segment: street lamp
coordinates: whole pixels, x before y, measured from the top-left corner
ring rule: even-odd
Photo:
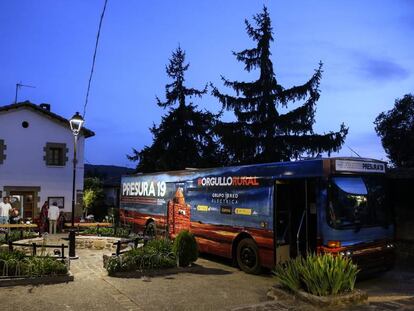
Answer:
[[[77,139],[80,132],[81,131],[84,120],[81,115],[77,111],[76,114],[70,119],[69,124],[70,122],[70,127],[74,136],[74,147],[73,168],[73,173],[72,194],[72,208],[71,225],[73,229],[74,227],[75,204],[75,187],[76,177],[77,151],[76,153],[77,147]]]

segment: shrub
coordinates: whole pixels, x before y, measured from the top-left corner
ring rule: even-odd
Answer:
[[[22,239],[20,231],[15,230],[9,232],[8,238],[6,241],[6,237],[5,233],[0,235],[0,244],[4,244],[8,242],[9,241],[15,241],[20,240]],[[39,236],[35,233],[30,231],[24,231],[23,234],[23,239],[26,239],[35,237]]]
[[[51,257],[25,257],[24,253],[20,251],[6,252],[8,251],[0,251],[0,276],[13,276],[17,275],[22,276],[33,276],[52,275],[56,275],[67,274],[68,270],[67,266],[63,263]]]
[[[110,258],[106,266],[109,275],[114,274],[112,273],[123,271],[142,271],[154,269],[161,269],[175,267],[176,265],[176,260],[174,255],[172,252],[172,248],[171,241],[167,239],[157,239],[148,242],[144,247],[134,248],[119,256]]]
[[[37,257],[27,257],[24,261],[23,268],[28,270],[28,275],[58,275],[67,274],[68,270],[66,265],[62,262],[55,259],[51,257],[43,257],[45,258]]]
[[[112,275],[113,273],[121,271],[121,264],[120,257],[118,256],[116,257],[110,257],[108,261],[106,266],[106,270],[107,270],[109,275]]]
[[[125,237],[123,238],[129,237],[129,230],[125,228],[117,228],[116,232],[115,234],[115,230],[113,228],[109,228],[103,227],[104,228],[90,227],[92,228],[87,228],[87,229],[83,231],[83,233],[88,234],[98,235],[102,236],[121,237]]]
[[[179,233],[174,242],[173,247],[173,251],[178,261],[178,266],[185,267],[196,261],[198,257],[198,250],[197,243],[195,239],[194,235],[187,230],[184,230]]]
[[[350,259],[345,257],[328,254],[318,255],[312,254],[304,258],[298,257],[276,267],[275,273],[279,280],[282,286],[294,291],[302,289],[314,295],[321,296],[334,295],[353,290],[355,283],[357,274],[359,271],[356,265],[354,265]]]
[[[145,249],[150,249],[155,252],[157,253],[168,254],[172,253],[172,244],[171,240],[163,238],[159,239],[155,239],[148,241],[145,247],[147,248]]]

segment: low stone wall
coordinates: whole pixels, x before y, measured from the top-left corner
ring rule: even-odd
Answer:
[[[76,236],[76,249],[86,249],[103,250],[107,250],[112,252],[116,252],[116,247],[115,243],[123,238],[111,237],[89,236],[81,236]],[[28,239],[16,241],[16,243],[29,244],[35,243],[38,245],[37,252],[39,255],[41,251],[41,246],[44,242],[48,245],[55,245],[57,246],[63,244],[68,245],[68,241],[60,239],[54,239],[49,237],[45,239],[40,237],[36,238]],[[14,250],[15,249],[21,250],[27,253],[32,253],[32,247],[14,246]],[[44,253],[53,253],[53,248],[46,248]],[[125,249],[129,246],[126,244],[121,245],[121,249]],[[8,245],[4,244],[1,248],[8,249]],[[65,248],[65,252],[69,251]],[[58,247],[55,249],[59,249]]]
[[[356,289],[353,292],[329,296],[316,296],[305,292],[301,290],[294,293],[289,292],[278,285],[275,285],[270,288],[267,294],[267,298],[274,300],[279,300],[297,299],[317,307],[324,308],[329,307],[333,308],[335,307],[339,308],[346,307],[350,307],[358,305],[363,305],[368,303],[368,296],[366,292]]]
[[[88,236],[77,236],[76,239],[76,248],[78,249],[82,249],[109,250],[113,252],[117,251],[116,250],[116,246],[114,243],[115,243],[122,239],[123,238],[110,237]],[[121,244],[121,249],[125,249],[127,246],[127,244],[123,244],[122,246]]]

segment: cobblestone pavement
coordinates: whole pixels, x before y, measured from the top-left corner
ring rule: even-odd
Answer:
[[[294,301],[268,301],[266,295],[267,289],[274,284],[274,279],[267,275],[258,276],[248,275],[227,264],[202,258],[197,261],[199,268],[191,272],[147,278],[120,278],[108,277],[106,272],[102,265],[102,256],[109,251],[77,250],[78,260],[71,261],[71,271],[74,275],[76,281],[63,284],[0,288],[0,310],[63,310],[67,311],[90,310],[193,310],[275,311],[285,311],[289,310],[310,311],[316,310],[308,305]],[[358,287],[368,292],[370,296],[370,305],[351,309],[364,311],[379,310],[414,310],[414,272],[401,271],[397,269],[378,278],[368,280],[359,283]],[[58,237],[49,237],[51,243],[57,242]]]
[[[70,269],[74,276],[75,281],[64,284],[29,286],[20,286],[5,288],[0,288],[0,310],[28,310],[32,311],[41,310],[112,310],[198,310],[222,310],[241,305],[247,305],[266,301],[266,291],[275,281],[269,276],[257,276],[247,275],[227,264],[208,260],[200,258],[197,262],[199,268],[191,272],[148,278],[131,278],[127,279],[108,277],[106,272],[102,266],[102,254],[108,254],[108,251],[77,250],[78,260],[72,260]],[[57,237],[48,237],[50,244],[60,242]]]

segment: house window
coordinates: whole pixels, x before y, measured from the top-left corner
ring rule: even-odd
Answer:
[[[4,142],[4,140],[0,139],[0,164],[4,164],[3,163],[6,158],[5,149],[6,151],[6,146]]]
[[[46,165],[51,166],[65,166],[67,161],[68,161],[67,155],[68,149],[66,148],[66,144],[62,143],[49,143],[49,141],[44,149],[45,153],[44,159],[46,163]]]

